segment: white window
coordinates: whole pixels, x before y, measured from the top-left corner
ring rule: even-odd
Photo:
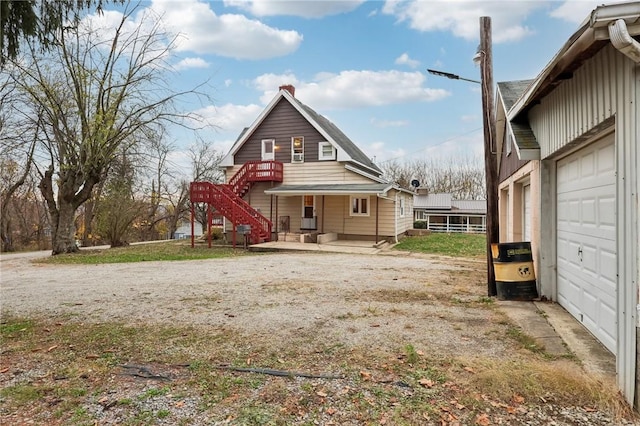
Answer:
[[[304,137],[292,137],[292,162],[304,162]]]
[[[351,196],[351,200],[350,215],[353,216],[369,216],[369,197],[361,197]]]
[[[336,159],[336,151],[335,147],[328,142],[319,142],[318,149],[319,157],[317,158],[321,161],[334,160]]]
[[[400,217],[404,217],[405,215],[405,201],[404,196],[401,196],[399,205],[400,213]]]

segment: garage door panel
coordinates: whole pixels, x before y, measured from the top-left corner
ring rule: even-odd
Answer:
[[[610,350],[615,353],[616,347],[616,305],[617,283],[616,224],[616,185],[614,136],[610,135],[557,163],[557,269],[558,301],[574,316],[579,320]]]
[[[557,206],[558,208],[558,228],[571,232],[590,235],[595,237],[609,239],[615,239],[616,220],[615,217],[615,196],[610,193],[613,186],[601,187],[587,190],[575,191],[569,194],[559,194]]]

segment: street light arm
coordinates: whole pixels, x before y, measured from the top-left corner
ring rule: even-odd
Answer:
[[[431,69],[427,69],[427,71],[431,74],[443,77],[450,78],[448,79],[462,80],[475,83],[477,84],[481,84],[481,82],[477,80],[469,79],[461,77],[458,75],[452,73],[441,71]]]

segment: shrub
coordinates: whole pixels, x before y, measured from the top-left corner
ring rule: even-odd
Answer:
[[[427,222],[423,220],[416,220],[418,221],[414,221],[413,228],[416,229],[426,229],[427,227]]]

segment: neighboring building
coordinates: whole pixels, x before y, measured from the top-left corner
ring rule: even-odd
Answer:
[[[486,200],[453,200],[452,195],[447,193],[433,194],[428,194],[424,193],[422,188],[418,188],[418,194],[414,194],[413,213],[414,221],[425,221],[424,228],[436,232],[453,232],[482,233],[486,232],[486,213],[487,211]]]
[[[530,242],[532,250],[535,271],[539,269],[539,229],[540,219],[539,198],[540,191],[539,186],[540,179],[539,170],[540,149],[531,129],[526,123],[516,122],[510,122],[506,117],[516,101],[535,80],[497,82],[496,107],[496,126],[497,160],[499,189],[498,198],[500,233],[500,242]]]
[[[250,127],[243,130],[231,149],[221,161],[227,184],[218,185],[201,182],[191,183],[191,202],[209,202],[226,217],[226,234],[231,238],[238,225],[249,225],[252,243],[274,240],[287,234],[301,235],[300,241],[327,241],[333,239],[353,239],[377,242],[384,240],[395,241],[412,227],[413,192],[395,186],[384,179],[381,170],[334,124],[296,99],[294,86],[282,86],[274,98]]]
[[[524,196],[528,173],[532,224],[529,229],[515,224],[518,216],[527,221],[527,213],[517,214],[515,208],[503,210],[501,227],[508,229],[505,238],[526,238],[528,232],[536,243],[537,273],[540,294],[559,303],[616,356],[617,382],[626,399],[638,408],[639,358],[638,340],[640,336],[638,317],[640,310],[638,287],[640,259],[638,218],[640,214],[637,195],[640,188],[639,160],[640,120],[640,1],[598,6],[534,80],[524,90],[511,107],[498,108],[498,127],[501,114],[505,114],[515,138],[511,139],[519,161],[509,166],[510,171],[501,186],[501,206],[515,206],[516,202],[504,200],[505,194],[511,198]],[[506,92],[499,87],[504,102]],[[509,148],[503,143],[502,154]],[[501,162],[510,160],[502,155]]]

